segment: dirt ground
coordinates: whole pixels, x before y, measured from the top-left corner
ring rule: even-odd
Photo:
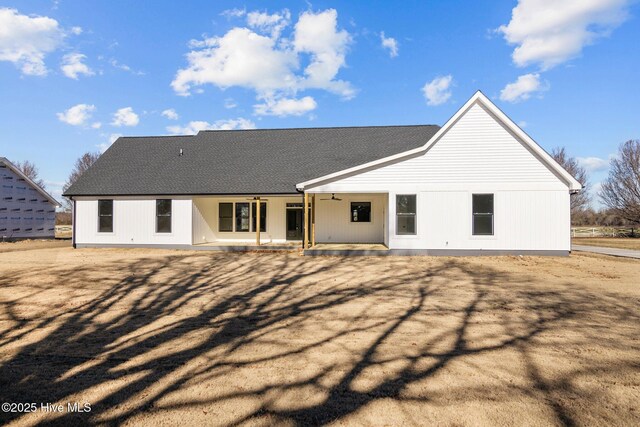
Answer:
[[[64,240],[45,239],[41,240],[24,240],[13,242],[0,242],[0,253],[4,252],[23,251],[28,251],[36,249],[71,247],[71,240]]]
[[[593,238],[572,238],[572,244],[577,245],[581,245],[616,248],[636,250],[640,250],[640,238],[628,238],[598,237]]]
[[[129,249],[71,249],[66,247],[0,253],[0,401],[38,404],[36,413],[0,412],[0,423],[31,426],[40,422],[68,425],[86,422],[114,425],[394,425],[640,425],[640,261],[586,254],[555,258],[529,257],[450,258],[446,257],[302,257],[295,253],[227,253]],[[91,412],[69,413],[67,403],[89,403]],[[40,405],[43,401],[65,405],[62,412],[45,412]]]

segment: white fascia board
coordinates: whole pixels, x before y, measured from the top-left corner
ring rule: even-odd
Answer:
[[[0,163],[4,163],[10,169],[15,173],[22,178],[42,195],[48,199],[51,203],[57,207],[61,207],[61,204],[42,188],[28,177],[10,161],[6,158],[0,156]]]
[[[477,91],[439,130],[424,146],[420,147],[357,166],[320,177],[297,184],[296,187],[299,191],[303,191],[308,187],[320,183],[326,183],[337,180],[346,175],[357,173],[358,171],[374,169],[389,163],[400,161],[405,158],[424,153],[444,135],[474,103],[480,102],[486,107],[515,134],[522,139],[525,144],[566,181],[571,191],[579,191],[582,187],[580,183],[576,180],[530,137],[507,116],[480,91]]]

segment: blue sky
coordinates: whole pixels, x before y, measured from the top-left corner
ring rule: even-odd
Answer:
[[[622,142],[640,137],[640,77],[640,30],[638,2],[621,0],[556,1],[536,0],[361,2],[332,1],[242,2],[209,1],[163,2],[95,1],[0,1],[0,155],[16,161],[33,160],[56,198],[74,162],[83,152],[104,150],[117,135],[149,135],[193,132],[205,128],[263,128],[443,123],[479,88],[546,150],[562,145],[591,171],[591,182],[596,185],[606,174],[607,160]]]

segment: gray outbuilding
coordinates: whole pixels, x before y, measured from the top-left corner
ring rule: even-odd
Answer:
[[[31,180],[6,158],[0,156],[0,237],[3,241],[10,240],[36,238],[34,239],[55,238],[55,208],[61,205],[41,187]]]

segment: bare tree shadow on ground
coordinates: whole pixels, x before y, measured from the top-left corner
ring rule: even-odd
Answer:
[[[31,269],[0,280],[0,290],[16,297],[3,299],[0,332],[0,396],[2,402],[90,402],[91,413],[32,414],[2,413],[1,422],[54,424],[148,422],[160,421],[224,425],[267,424],[317,425],[340,421],[373,424],[422,424],[426,422],[516,422],[572,424],[615,422],[621,411],[631,411],[638,392],[638,329],[640,317],[638,299],[585,291],[576,284],[541,288],[533,277],[515,275],[462,260],[394,258],[303,258],[293,254],[174,254],[162,257],[137,257],[128,262],[110,260],[93,267],[56,269],[51,282],[37,281],[47,268]],[[35,303],[37,295],[51,291],[52,298]],[[626,420],[640,420],[637,413],[628,412]],[[459,413],[467,408],[471,418]]]

